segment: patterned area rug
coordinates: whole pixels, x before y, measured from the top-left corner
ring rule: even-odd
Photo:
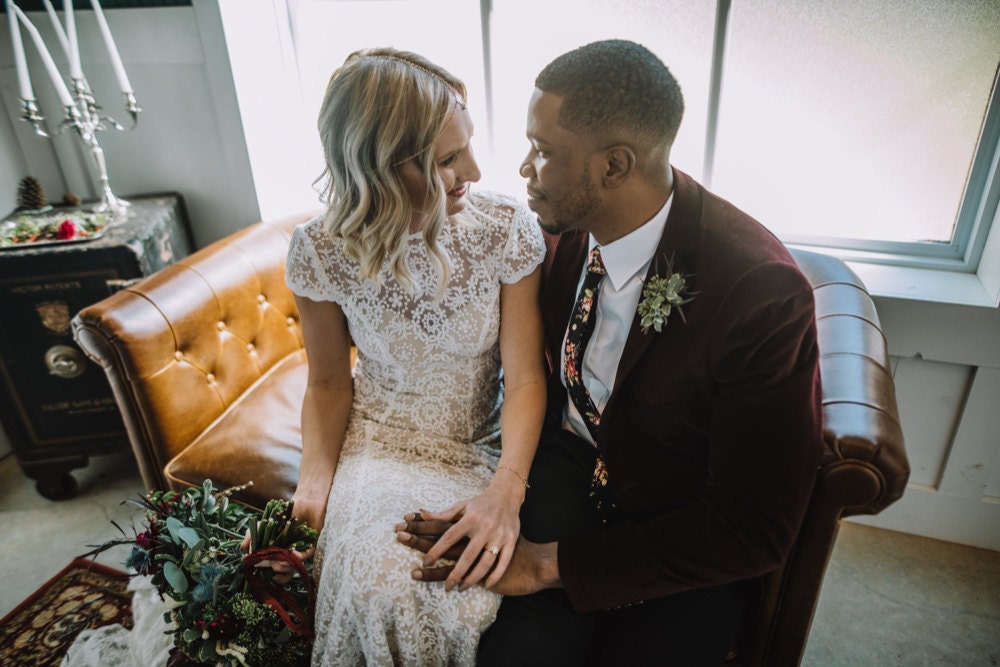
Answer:
[[[85,629],[120,623],[128,628],[132,628],[131,593],[127,589],[129,577],[124,573],[86,559],[77,559],[51,579],[0,621],[0,666],[39,667],[60,664],[66,651],[79,633]]]

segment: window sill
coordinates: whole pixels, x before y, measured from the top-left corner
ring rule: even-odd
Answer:
[[[848,266],[857,273],[873,296],[918,301],[980,307],[994,308],[998,306],[996,289],[985,283],[982,269],[979,274],[933,269],[894,266],[853,261],[847,261]]]
[[[945,304],[983,308],[997,308],[1000,304],[1000,212],[993,221],[979,261],[978,270],[974,272],[944,268],[932,268],[913,266],[902,266],[871,261],[847,251],[804,245],[804,249],[840,257],[863,281],[871,294],[876,297],[906,301]]]

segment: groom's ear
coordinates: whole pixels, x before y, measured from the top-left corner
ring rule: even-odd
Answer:
[[[603,185],[608,188],[617,188],[626,182],[636,168],[636,156],[632,148],[625,144],[618,144],[605,149],[605,170],[603,178]]]

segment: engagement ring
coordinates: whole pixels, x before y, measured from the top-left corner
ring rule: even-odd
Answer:
[[[494,545],[487,548],[485,550],[490,552],[491,553],[495,556],[499,555],[500,550],[499,546]]]

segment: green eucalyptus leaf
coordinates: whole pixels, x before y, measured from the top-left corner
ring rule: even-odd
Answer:
[[[177,541],[181,541],[178,531],[183,528],[183,524],[175,517],[171,516],[166,519],[166,526],[169,533],[175,542]]]
[[[177,536],[182,540],[190,547],[195,547],[198,543],[200,539],[198,531],[192,528],[184,526],[177,529]]]
[[[187,577],[178,565],[172,561],[168,561],[163,563],[163,573],[171,587],[179,593],[183,593],[187,592],[189,585]]]

